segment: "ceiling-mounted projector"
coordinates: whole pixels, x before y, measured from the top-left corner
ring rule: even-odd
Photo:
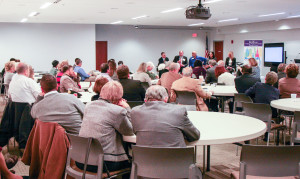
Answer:
[[[191,6],[187,8],[185,14],[187,19],[199,19],[206,20],[210,18],[211,16],[210,9],[208,8],[206,8],[202,5],[201,0],[199,0],[199,2],[198,6]]]

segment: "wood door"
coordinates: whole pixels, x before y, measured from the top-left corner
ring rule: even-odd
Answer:
[[[96,41],[96,70],[99,70],[100,72],[100,67],[102,63],[107,63],[108,59],[107,58],[107,41]]]
[[[214,48],[215,56],[217,61],[221,60],[225,60],[223,58],[223,41],[214,41]]]

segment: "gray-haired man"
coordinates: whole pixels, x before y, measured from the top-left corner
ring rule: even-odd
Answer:
[[[137,137],[136,144],[145,146],[166,147],[186,147],[185,140],[191,142],[200,139],[200,133],[197,128],[196,129],[187,116],[186,108],[179,105],[169,104],[171,103],[166,103],[168,100],[168,94],[164,87],[157,85],[155,85],[148,88],[146,92],[145,105],[134,107],[131,113],[131,118],[134,132]]]

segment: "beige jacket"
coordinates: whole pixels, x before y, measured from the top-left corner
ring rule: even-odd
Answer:
[[[168,73],[164,73],[161,77],[157,84],[158,85],[160,85],[166,88],[168,91],[169,97],[170,95],[171,87],[174,81],[175,81],[181,78],[183,76],[177,73],[171,72],[166,72]]]
[[[170,103],[171,102],[175,102],[176,100],[176,95],[175,91],[186,91],[195,92],[195,93],[197,100],[197,106],[196,106],[198,111],[208,111],[208,108],[205,103],[203,99],[204,98],[210,98],[211,96],[210,94],[206,92],[202,89],[200,81],[196,79],[193,79],[189,77],[182,77],[182,78],[177,80],[173,82],[171,89]]]
[[[68,91],[68,89],[70,89],[76,92],[83,92],[84,90],[79,88],[79,87],[75,81],[67,75],[63,75],[61,78],[60,83],[60,92],[63,93],[67,93]]]

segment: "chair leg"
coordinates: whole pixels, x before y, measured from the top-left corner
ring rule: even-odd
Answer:
[[[270,133],[268,131],[267,138],[267,146],[269,146],[269,137]]]
[[[130,175],[130,179],[137,179],[137,167],[135,163],[133,161],[132,165],[131,174]]]
[[[286,138],[286,130],[281,131],[283,132],[283,141],[285,147],[286,144],[285,140]]]

